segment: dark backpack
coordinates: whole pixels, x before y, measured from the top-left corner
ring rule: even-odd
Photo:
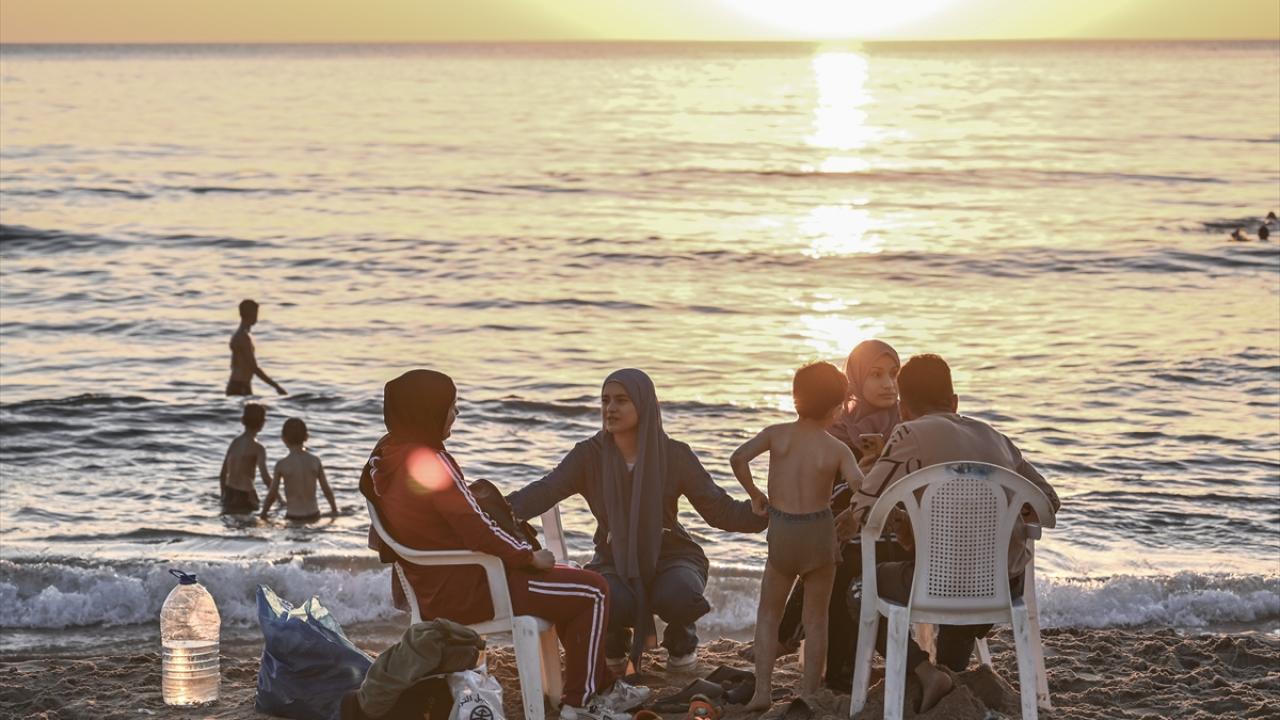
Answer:
[[[469,489],[482,511],[491,518],[505,531],[514,537],[521,538],[529,542],[534,550],[541,549],[536,532],[528,522],[517,520],[511,507],[500,490],[491,481],[479,479],[468,484]]]

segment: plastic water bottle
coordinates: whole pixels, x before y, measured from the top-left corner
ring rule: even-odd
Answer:
[[[164,702],[169,705],[195,705],[214,701],[218,699],[220,679],[220,659],[219,650],[220,616],[213,598],[207,590],[197,582],[196,576],[170,569],[170,573],[179,579],[179,583],[169,594],[162,607],[160,620],[162,645],[162,694]]]

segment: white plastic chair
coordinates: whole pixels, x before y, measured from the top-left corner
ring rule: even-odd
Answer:
[[[1027,618],[1031,636],[1036,676],[1036,693],[1038,707],[1042,709],[1053,709],[1048,687],[1039,625],[1035,578],[1034,557],[1034,541],[1040,539],[1042,534],[1041,525],[1029,523],[1025,524],[1029,562],[1024,571],[1024,579],[1023,599],[1027,608]],[[936,629],[933,624],[921,623],[913,626],[917,642],[935,660]],[[977,638],[976,647],[981,664],[992,666],[991,657],[986,638]]]
[[[906,643],[910,623],[965,625],[1010,622],[1013,627],[1018,666],[1023,720],[1037,719],[1037,694],[1047,697],[1047,683],[1038,680],[1035,664],[1043,662],[1037,624],[1024,599],[1013,597],[1008,584],[1008,545],[1022,507],[1029,504],[1045,528],[1055,526],[1054,510],[1044,493],[1030,481],[1006,469],[988,463],[941,463],[917,471],[892,484],[872,507],[862,530],[863,566],[863,595],[850,710],[851,717],[865,706],[876,636],[881,614],[888,620],[885,685],[885,720],[901,720],[906,670]],[[911,596],[906,606],[880,598],[877,587],[874,546],[894,505],[905,505],[914,532],[916,557]],[[1023,593],[1034,608],[1034,582],[1030,567]],[[982,660],[989,663],[989,652]]]
[[[563,686],[558,638],[554,627],[549,621],[533,616],[514,616],[503,564],[497,556],[469,550],[426,551],[409,548],[395,541],[383,526],[373,505],[367,501],[372,526],[384,543],[404,561],[419,566],[458,565],[479,565],[485,570],[495,616],[490,620],[468,626],[480,635],[508,633],[512,636],[525,716],[529,720],[544,720],[544,693],[555,708],[559,706]],[[542,515],[546,544],[560,563],[568,559],[557,505]],[[409,604],[412,624],[423,620],[417,598],[401,564],[397,562],[394,567]]]

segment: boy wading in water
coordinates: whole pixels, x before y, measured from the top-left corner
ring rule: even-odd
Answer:
[[[762,581],[755,636],[756,689],[747,710],[764,710],[772,704],[771,676],[778,649],[778,629],[787,596],[797,576],[804,579],[803,627],[806,640],[801,695],[810,695],[818,691],[826,655],[828,608],[838,554],[833,516],[828,505],[837,476],[856,489],[863,477],[852,450],[825,430],[837,418],[846,395],[847,381],[843,373],[825,361],[803,367],[794,376],[793,393],[798,419],[793,422],[767,427],[733,453],[730,461],[737,478],[749,494],[756,514],[769,515],[768,556]],[[769,455],[768,495],[755,486],[748,463],[767,451]]]
[[[233,439],[226,453],[220,474],[220,489],[223,514],[242,514],[254,512],[258,507],[258,499],[253,485],[255,470],[259,471],[264,485],[270,487],[265,447],[255,439],[265,423],[265,407],[259,404],[249,403],[243,407],[242,421],[245,431]]]
[[[319,519],[320,511],[316,502],[316,490],[317,484],[328,502],[331,514],[336,516],[338,512],[334,495],[328,483],[320,459],[304,447],[309,435],[305,422],[298,418],[289,418],[282,426],[282,440],[289,450],[289,454],[275,465],[275,473],[262,509],[261,517],[265,519],[274,503],[279,497],[282,484],[286,509],[286,519],[297,521],[311,521]]]

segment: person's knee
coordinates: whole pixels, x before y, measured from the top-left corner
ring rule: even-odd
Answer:
[[[630,589],[623,584],[620,580],[616,580],[612,577],[601,578],[608,597],[609,609],[608,628],[613,629],[631,627],[634,623],[636,608],[633,596]]]
[[[689,585],[681,585],[656,589],[652,601],[653,610],[666,622],[681,624],[694,621],[706,614],[711,608],[703,593],[702,588]]]
[[[576,583],[590,586],[600,591],[611,598],[615,595],[612,585],[604,576],[597,572],[583,571],[574,579]]]

